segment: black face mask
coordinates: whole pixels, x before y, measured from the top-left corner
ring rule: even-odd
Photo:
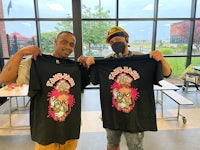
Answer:
[[[124,43],[122,42],[116,42],[114,43],[113,43],[111,47],[112,47],[113,51],[117,54],[121,54],[122,55],[125,51],[125,47],[126,47]]]

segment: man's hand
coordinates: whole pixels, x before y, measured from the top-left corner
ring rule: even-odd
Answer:
[[[157,50],[155,50],[150,53],[150,58],[153,58],[154,60],[159,61],[163,60],[164,58],[161,52]]]
[[[32,56],[36,61],[37,57],[37,56],[42,55],[42,52],[40,48],[36,46],[32,45],[33,46],[27,46],[20,49],[17,53],[18,53],[23,56],[29,55],[33,55]]]
[[[85,67],[88,68],[93,64],[95,64],[94,57],[92,56],[86,57],[82,55],[76,60]]]
[[[157,61],[161,61],[162,67],[163,75],[167,77],[171,75],[172,71],[169,64],[168,63],[165,59],[160,51],[156,50],[152,51],[150,54],[150,58],[152,58]]]

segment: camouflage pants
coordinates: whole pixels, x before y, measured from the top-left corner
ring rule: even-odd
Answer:
[[[143,143],[144,133],[142,132],[134,133],[126,132],[115,130],[106,129],[107,135],[107,147],[110,148],[118,147],[120,143],[121,136],[123,133],[126,140],[127,146],[129,150],[143,150]]]

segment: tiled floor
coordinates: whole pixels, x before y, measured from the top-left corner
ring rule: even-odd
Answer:
[[[159,119],[160,113],[160,107],[157,103],[157,113],[158,119],[157,121],[159,130],[156,132],[145,132],[144,145],[144,150],[178,150],[176,149],[187,150],[189,149],[194,150],[199,150],[200,148],[199,140],[200,136],[200,92],[191,92],[185,93],[181,90],[177,91],[191,100],[195,105],[181,107],[181,112],[187,119],[187,123],[183,124],[181,116],[177,122],[176,118],[170,118],[176,116],[177,110],[177,104],[168,98],[164,96],[164,116],[171,117],[168,119]],[[82,99],[82,120],[81,133],[79,142],[77,150],[106,150],[106,135],[104,130],[102,127],[102,123],[99,117],[101,113],[100,103],[99,98],[99,91],[95,89],[90,89],[84,91]],[[20,130],[0,129],[0,150],[34,150],[34,143],[30,137],[30,132],[28,129],[24,130]],[[20,111],[13,111],[12,120],[13,125],[29,125],[29,109],[27,108],[25,109],[20,109]],[[6,103],[0,107],[0,127],[5,127],[9,125],[8,114],[8,103]],[[122,135],[121,146],[120,144],[121,150],[127,150],[126,143]],[[13,99],[13,104],[15,101]]]

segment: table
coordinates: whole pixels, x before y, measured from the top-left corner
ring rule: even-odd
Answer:
[[[175,85],[165,80],[162,80],[158,83],[162,86],[154,85],[154,90],[157,90],[155,91],[160,90],[180,90],[178,89],[180,88]]]
[[[199,90],[199,88],[198,87],[200,83],[200,66],[193,66],[193,69],[197,71],[198,72],[192,73],[187,73],[186,76],[185,81],[185,85],[183,87],[183,91],[184,89],[187,93],[188,91],[189,83],[190,83],[194,84],[198,92]]]
[[[12,116],[11,118],[12,112],[12,105],[11,98],[14,97],[26,97],[28,95],[28,91],[29,87],[28,85],[24,84],[21,86],[15,86],[15,84],[13,84],[13,88],[8,90],[8,88],[6,86],[1,88],[0,91],[0,97],[7,97],[7,98],[9,102],[9,128],[13,127],[12,124]]]
[[[200,71],[200,66],[193,66],[193,67],[195,70]]]
[[[162,86],[154,85],[154,91],[156,91],[156,93],[155,102],[160,104],[161,106],[161,115],[163,119],[163,90],[176,90],[174,91],[179,90],[179,89],[180,88],[175,85],[165,80],[162,80],[158,83]],[[158,98],[158,94],[159,90],[161,93],[161,99],[159,100]]]

